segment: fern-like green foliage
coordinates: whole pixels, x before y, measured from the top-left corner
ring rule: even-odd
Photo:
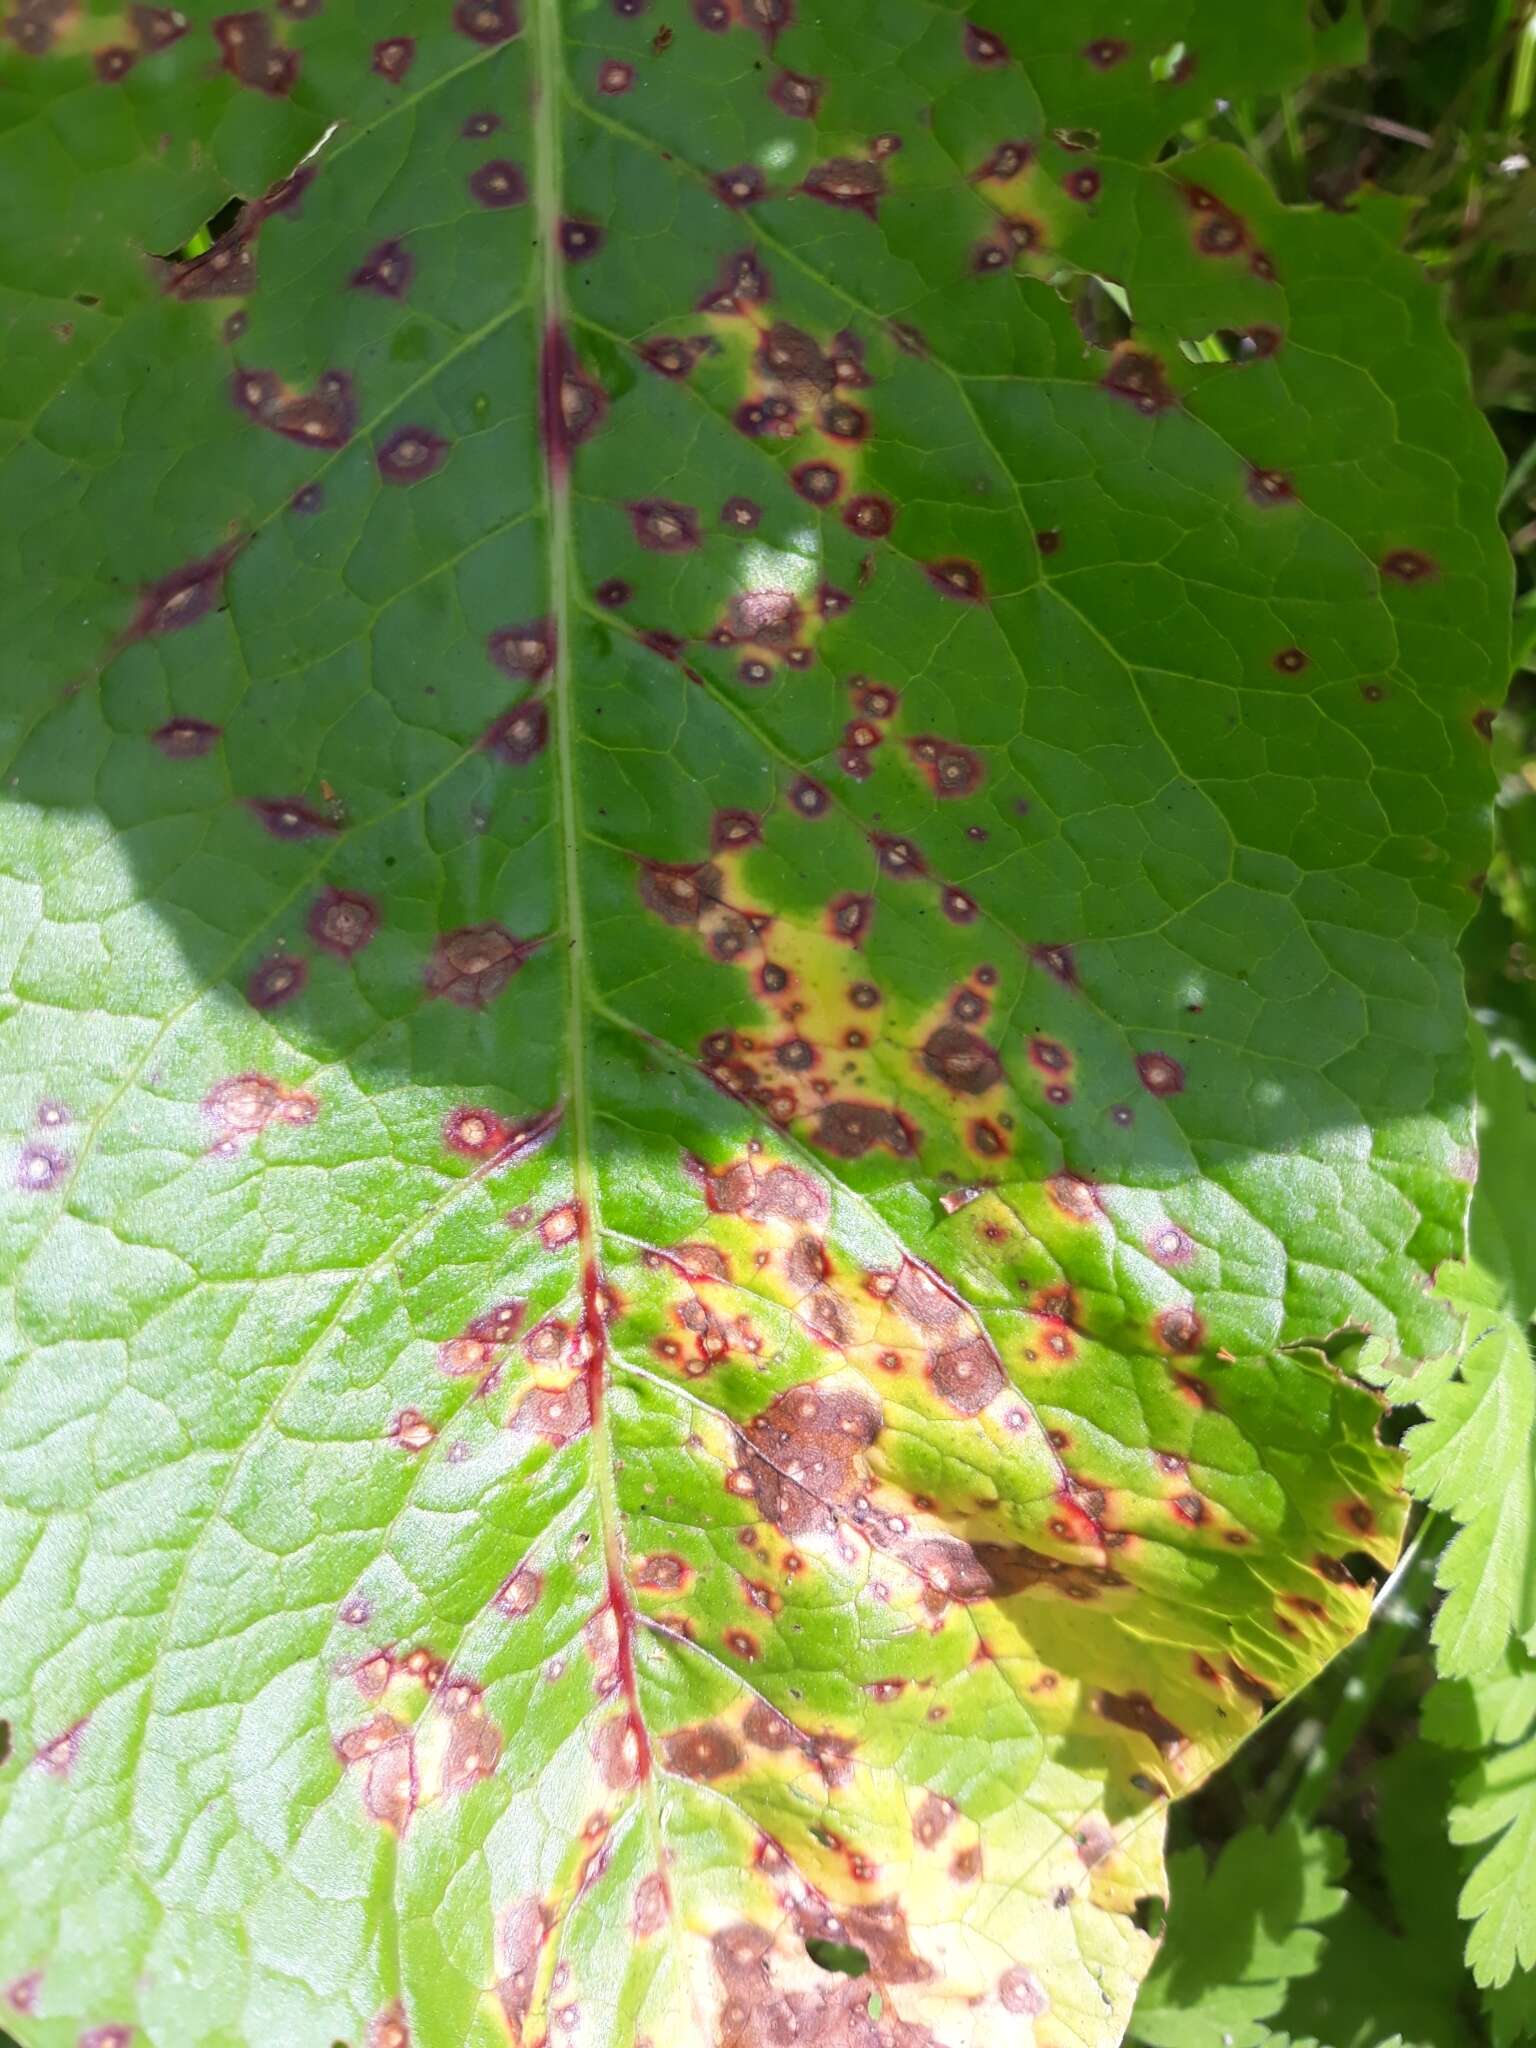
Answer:
[[[1131,2039],[1146,2048],[1272,2048],[1277,2039],[1266,2022],[1281,2014],[1290,1984],[1315,1970],[1324,1948],[1321,1927],[1344,1907],[1346,1895],[1338,1885],[1346,1857],[1341,1837],[1288,1822],[1271,1834],[1255,1827],[1235,1837],[1211,1865],[1199,1848],[1186,1849],[1168,1859],[1172,1902],[1169,1935],[1143,1988],[1132,2022]]]
[[[1466,1314],[1462,1355],[1431,1368],[1423,1383],[1413,1388],[1427,1419],[1408,1436],[1408,1482],[1421,1500],[1450,1514],[1462,1525],[1443,1553],[1437,1580],[1446,1594],[1433,1628],[1439,1667],[1446,1677],[1469,1677],[1493,1668],[1510,1636],[1526,1637],[1536,1622],[1536,1552],[1533,1548],[1533,1517],[1536,1513],[1536,1467],[1533,1463],[1533,1432],[1536,1428],[1536,1380],[1524,1324],[1511,1312],[1499,1280],[1479,1266],[1463,1263],[1442,1274],[1438,1290]]]
[[[1531,1644],[1536,1637],[1536,1377],[1527,1333],[1536,1298],[1536,1209],[1529,1200],[1536,1149],[1531,1087],[1511,1053],[1495,1051],[1481,1028],[1473,1028],[1473,1049],[1479,1108],[1479,1175],[1469,1223],[1470,1260],[1441,1269],[1436,1291],[1464,1317],[1460,1354],[1436,1362],[1396,1392],[1422,1409],[1425,1420],[1406,1436],[1408,1484],[1421,1501],[1450,1515],[1461,1526],[1443,1551],[1437,1581],[1446,1595],[1432,1631],[1439,1670],[1448,1679],[1493,1672],[1510,1637]]]
[[[1473,1922],[1466,1957],[1480,1986],[1505,1987],[1518,1972],[1536,1968],[1536,1659],[1524,1645],[1512,1641],[1493,1670],[1475,1679],[1440,1683],[1430,1696],[1425,1713],[1426,1734],[1447,1748],[1475,1753],[1476,1759],[1458,1785],[1450,1819],[1451,1841],[1476,1849],[1458,1904],[1463,1917]]]

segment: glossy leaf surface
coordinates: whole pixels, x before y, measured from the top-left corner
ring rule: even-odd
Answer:
[[[1306,66],[1301,7],[998,5],[984,23],[928,1],[297,0],[243,12],[12,4],[0,173],[15,550],[4,581],[7,1371],[0,1435],[0,1610],[7,1636],[0,1982],[26,2048],[684,2043],[1110,2047],[1152,1956],[1135,1907],[1160,1889],[1164,1810],[1362,1624],[1403,1513],[1375,1402],[1318,1348],[1342,1328],[1410,1361],[1446,1339],[1426,1275],[1462,1245],[1470,1137],[1456,940],[1484,854],[1483,712],[1502,689],[1493,458],[1392,209],[1287,213],[1235,153],[1160,146],[1219,96]],[[1136,325],[1115,342],[1102,291],[1071,309],[1088,274],[1112,279]],[[821,1941],[862,1949],[865,1976],[821,1971]]]

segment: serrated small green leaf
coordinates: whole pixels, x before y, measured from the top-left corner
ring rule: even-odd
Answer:
[[[1474,1922],[1467,1944],[1467,1960],[1480,1985],[1500,1985],[1516,1971],[1536,1968],[1536,1785],[1536,1741],[1493,1754],[1462,1782],[1459,1805],[1452,1812],[1451,1840],[1458,1845],[1492,1844],[1477,1862],[1461,1893],[1462,1916]]]
[[[1524,1324],[1505,1309],[1502,1283],[1477,1268],[1461,1264],[1442,1271],[1437,1289],[1467,1317],[1458,1371],[1443,1366],[1414,1383],[1411,1392],[1427,1418],[1405,1436],[1408,1483],[1419,1498],[1463,1524],[1441,1554],[1435,1578],[1446,1595],[1432,1623],[1437,1663],[1445,1677],[1474,1676],[1495,1664],[1512,1632],[1524,1637],[1536,1626],[1536,1373]]]
[[[1479,1171],[1468,1223],[1471,1258],[1501,1283],[1501,1302],[1516,1322],[1526,1326],[1536,1314],[1536,1138],[1536,1083],[1509,1052],[1494,1052],[1483,1029],[1473,1027],[1474,1079],[1478,1101]]]
[[[1477,1762],[1459,1781],[1449,1824],[1452,1843],[1479,1851],[1465,1860],[1470,1870],[1458,1899],[1461,1918],[1473,1922],[1467,1941],[1467,1961],[1479,1986],[1497,1989],[1536,1966],[1536,1733],[1536,1658],[1518,1642],[1510,1642],[1494,1670],[1470,1680],[1438,1683],[1426,1704],[1425,1729],[1430,1738],[1457,1749],[1482,1748]]]
[[[1384,1900],[1373,1883],[1375,1859],[1366,1852],[1355,1857],[1348,1904],[1327,1922],[1325,1947],[1317,1969],[1292,1983],[1281,2018],[1290,2034],[1318,2036],[1333,2048],[1375,2048],[1386,2029],[1399,2029],[1412,2048],[1467,2048],[1468,1981],[1463,1960],[1464,1930],[1456,1911],[1461,1874],[1445,1848],[1452,1788],[1463,1763],[1428,1742],[1410,1742],[1388,1754],[1371,1770],[1366,1804],[1374,1819]]]
[[[1536,2035],[1536,1971],[1519,1970],[1503,1985],[1484,1987],[1482,1994],[1482,2006],[1489,2025],[1492,2048],[1529,2048]]]
[[[1266,2023],[1282,2011],[1290,1982],[1314,1971],[1325,1944],[1320,1928],[1343,1908],[1347,1896],[1337,1883],[1346,1861],[1342,1838],[1328,1831],[1304,1829],[1289,1821],[1270,1833],[1254,1828],[1230,1840],[1212,1865],[1196,1847],[1170,1857],[1170,1931],[1136,2002],[1130,2037],[1148,2048],[1265,2048],[1273,2037]]]

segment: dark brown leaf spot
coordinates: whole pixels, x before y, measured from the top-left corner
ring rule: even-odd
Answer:
[[[818,113],[823,86],[821,80],[783,69],[776,75],[768,89],[768,95],[783,113],[793,118],[814,119]]]
[[[12,1980],[5,1988],[3,1995],[13,2010],[27,2015],[34,2011],[43,1980],[43,1971],[34,1970]]]
[[[1033,961],[1064,986],[1073,988],[1078,984],[1075,957],[1070,946],[1059,944],[1038,944],[1030,947],[1030,955]]]
[[[492,1603],[497,1612],[508,1620],[519,1620],[527,1617],[537,1606],[544,1590],[544,1577],[538,1570],[527,1564],[510,1574],[499,1589]]]
[[[1438,572],[1438,565],[1428,556],[1418,550],[1403,548],[1390,551],[1381,562],[1381,573],[1390,580],[1405,585],[1414,585],[1434,579]]]
[[[511,1145],[514,1137],[513,1129],[491,1111],[473,1106],[461,1106],[450,1111],[443,1120],[442,1135],[445,1146],[460,1156],[478,1160],[493,1158]]]
[[[286,395],[279,379],[271,372],[240,369],[231,379],[231,397],[237,408],[262,427],[307,446],[338,449],[348,442],[356,428],[357,410],[352,379],[344,372],[333,370],[322,373],[312,392]]]
[[[1136,1056],[1136,1066],[1143,1086],[1153,1095],[1166,1096],[1180,1093],[1185,1085],[1184,1069],[1178,1061],[1161,1052],[1154,1051]]]
[[[1101,388],[1128,402],[1143,414],[1152,415],[1177,405],[1177,397],[1166,380],[1161,359],[1140,348],[1121,346],[1116,352],[1109,369],[1100,380]]]
[[[1253,502],[1262,506],[1271,506],[1293,501],[1297,495],[1292,479],[1282,472],[1270,469],[1249,468],[1246,483],[1247,493]]]
[[[129,13],[137,40],[144,51],[154,53],[165,49],[188,32],[190,24],[179,8],[139,4],[130,6]]]
[[[979,1335],[938,1353],[929,1363],[928,1376],[937,1393],[956,1412],[969,1416],[978,1415],[1007,1384],[1000,1362],[988,1341]]]
[[[97,50],[93,59],[97,77],[104,83],[112,84],[119,82],[131,71],[137,60],[137,52],[124,46],[117,45],[104,47]]]
[[[761,171],[754,165],[744,164],[718,174],[712,180],[714,191],[724,204],[734,209],[742,208],[758,202],[766,196],[767,186]]]
[[[925,573],[934,587],[947,597],[972,602],[986,602],[986,592],[981,571],[975,563],[960,558],[948,558],[924,564]]]
[[[414,62],[416,51],[414,38],[398,36],[381,40],[374,45],[371,66],[374,72],[394,84],[402,83]]]
[[[897,880],[917,879],[927,873],[926,864],[919,848],[910,839],[874,833],[871,837],[881,872]]]
[[[60,1779],[67,1779],[73,1770],[88,1726],[87,1719],[80,1719],[59,1735],[43,1743],[34,1754],[32,1765],[46,1775]]]
[[[555,633],[553,623],[548,617],[499,629],[487,637],[487,651],[493,663],[505,674],[519,681],[538,682],[544,680],[553,666],[555,651]]]
[[[207,615],[220,601],[224,576],[235,554],[233,545],[175,571],[142,589],[138,611],[128,630],[128,637],[134,639],[188,627]]]
[[[301,798],[247,799],[247,805],[266,831],[276,838],[294,840],[332,834],[340,829],[336,820],[316,810]]]
[[[453,22],[458,32],[484,46],[495,46],[517,36],[521,25],[516,0],[460,0],[454,9]]]
[[[481,745],[504,763],[514,766],[524,765],[543,751],[548,739],[548,713],[546,705],[538,699],[528,698],[515,705],[493,722],[482,737]]]
[[[827,927],[832,937],[846,944],[858,947],[867,935],[873,918],[874,906],[873,898],[866,894],[847,892],[834,899],[828,906]]]
[[[864,212],[871,219],[877,218],[877,202],[886,190],[885,176],[878,163],[838,156],[824,164],[810,167],[801,186],[805,193],[832,206]]]
[[[750,498],[727,498],[721,509],[721,526],[733,526],[737,532],[754,532],[762,520],[762,507]]]
[[[795,20],[793,0],[738,0],[744,25],[757,31],[762,37],[767,48],[771,51],[778,35]]]
[[[287,95],[296,80],[300,62],[298,54],[275,43],[271,25],[264,13],[252,11],[219,17],[211,23],[212,32],[220,47],[222,66],[241,86],[275,96]]]
[[[375,459],[378,472],[385,483],[397,486],[413,484],[430,477],[442,468],[447,459],[450,445],[444,438],[422,426],[408,425],[398,429],[378,448]]]
[[[302,992],[308,977],[308,964],[302,957],[290,955],[274,955],[258,965],[249,976],[246,986],[247,1000],[258,1010],[273,1009],[293,999]]]
[[[1198,1314],[1189,1306],[1177,1305],[1161,1311],[1156,1320],[1156,1333],[1161,1344],[1175,1355],[1191,1355],[1200,1351],[1204,1342],[1204,1326]]]
[[[1043,2016],[1049,2009],[1050,2001],[1039,1979],[1027,1965],[1017,1964],[1005,1971],[998,1981],[998,1996],[1005,2010],[1014,2014],[1031,2017]]]
[[[817,1114],[816,1142],[835,1157],[858,1158],[878,1145],[901,1157],[909,1157],[914,1148],[914,1136],[910,1127],[898,1113],[881,1105],[853,1100],[842,1100],[825,1105]]]
[[[563,474],[569,465],[570,451],[596,433],[607,413],[607,396],[602,386],[588,373],[574,353],[563,329],[553,325],[545,333],[540,362],[540,412],[541,432],[548,461],[556,474]]]
[[[698,516],[694,508],[659,499],[632,502],[627,507],[636,537],[642,547],[659,552],[674,553],[691,550],[701,544]]]
[[[873,494],[862,494],[850,500],[843,512],[843,523],[852,531],[860,536],[877,538],[889,535],[893,528],[896,516],[895,508],[887,498]]]
[[[963,45],[967,60],[981,67],[995,67],[1008,62],[1008,49],[1002,38],[992,31],[967,23],[964,29]]]
[[[813,505],[824,507],[834,503],[841,491],[843,481],[841,473],[834,464],[812,461],[797,465],[790,473],[790,480],[797,493]]]
[[[152,741],[169,759],[180,760],[205,757],[216,745],[222,734],[222,728],[194,718],[178,717],[167,721],[150,735]]]
[[[828,1388],[808,1381],[779,1394],[742,1434],[743,1468],[760,1511],[784,1534],[793,1537],[812,1532],[829,1532],[837,1522],[836,1508],[850,1504],[866,1482],[864,1454],[878,1436],[881,1424],[879,1406],[861,1389]]]
[[[718,903],[721,878],[719,870],[712,866],[698,867],[674,866],[658,863],[646,863],[637,868],[637,884],[641,898],[647,909],[672,926],[692,926],[697,924],[707,906]]]
[[[390,240],[377,245],[353,274],[350,281],[353,288],[367,291],[396,300],[404,299],[409,289],[414,271],[414,259],[399,241]]]
[[[980,1037],[959,1025],[947,1024],[937,1028],[924,1043],[920,1057],[922,1066],[950,1090],[967,1095],[982,1094],[1002,1079],[1002,1068],[997,1052]]]
[[[254,245],[254,222],[243,218],[207,251],[191,260],[179,261],[167,277],[165,289],[169,296],[188,302],[246,295],[256,288],[257,274]],[[225,339],[232,341],[241,338],[247,321],[243,312],[232,315],[225,326]]]
[[[590,1397],[586,1380],[581,1377],[562,1389],[533,1386],[522,1395],[508,1423],[508,1428],[520,1434],[533,1434],[553,1447],[560,1448],[587,1433],[591,1424]]]
[[[439,936],[425,971],[424,980],[428,996],[441,997],[463,1008],[482,1008],[498,995],[524,963],[531,949],[499,924],[489,923],[459,928]]]
[[[529,197],[525,175],[518,165],[506,159],[494,159],[480,166],[468,176],[467,184],[471,197],[482,207],[494,209],[511,207],[525,203]]]
[[[708,343],[698,338],[683,339],[664,335],[641,345],[639,353],[648,366],[659,374],[674,379],[685,379],[695,366]]]
[[[393,2001],[371,2019],[364,2048],[413,2048],[412,2038],[403,2006],[397,2001]]]
[[[32,1144],[23,1147],[18,1155],[14,1178],[16,1187],[23,1193],[49,1193],[61,1183],[68,1171],[67,1162],[55,1152],[44,1146]]]
[[[974,175],[975,181],[990,180],[1008,182],[1022,173],[1034,160],[1034,148],[1030,142],[1021,139],[1004,141],[996,146]]]
[[[559,223],[559,242],[562,255],[569,262],[585,261],[599,252],[603,241],[603,231],[597,223],[568,217]]]
[[[739,810],[723,810],[714,814],[711,824],[711,847],[716,852],[736,851],[759,842],[762,835],[759,821],[753,813]]]
[[[736,1738],[718,1723],[706,1722],[671,1732],[662,1739],[662,1752],[667,1769],[682,1777],[708,1782],[727,1774],[742,1764],[744,1753]]]
[[[1158,1711],[1147,1694],[1139,1691],[1123,1695],[1105,1691],[1095,1695],[1094,1706],[1106,1720],[1144,1736],[1153,1743],[1164,1756],[1173,1756],[1183,1747],[1186,1738],[1182,1731]]]

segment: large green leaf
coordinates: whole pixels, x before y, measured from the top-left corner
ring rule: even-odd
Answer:
[[[1389,1561],[1403,1514],[1375,1403],[1319,1346],[1348,1328],[1378,1363],[1435,1352],[1447,1333],[1427,1275],[1462,1246],[1471,1129],[1455,939],[1486,856],[1481,721],[1498,694],[1507,567],[1492,516],[1496,462],[1392,207],[1287,213],[1234,152],[1162,145],[1215,102],[1306,66],[1301,6],[1000,0],[979,23],[930,0],[292,0],[247,12],[11,0],[0,109],[10,551],[3,584],[8,1334],[0,1477],[7,1763],[0,1835],[0,1982],[26,2048],[629,2043],[1113,2044],[1152,1954],[1136,1905],[1160,1889],[1164,1810],[1365,1620],[1354,1554]],[[1118,346],[1085,340],[1073,279],[1110,278],[1136,325]],[[823,1941],[863,1950],[866,1975],[822,1972]]]

